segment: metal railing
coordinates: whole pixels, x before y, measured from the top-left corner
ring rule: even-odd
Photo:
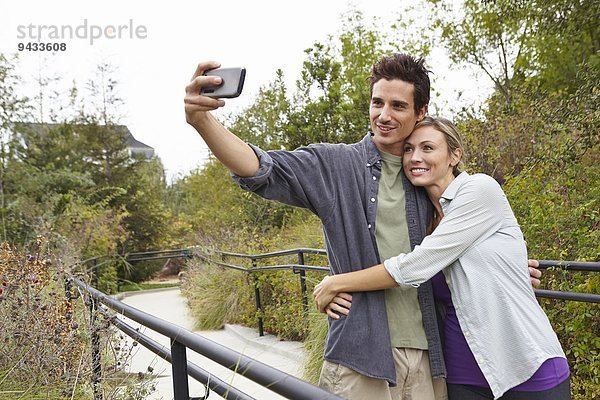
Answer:
[[[164,259],[183,258],[189,259],[193,257],[192,251],[188,248],[181,249],[161,250],[129,253],[124,259],[126,262],[132,263],[142,261],[148,261]]]
[[[190,349],[251,380],[285,397],[296,399],[338,399],[340,398],[306,382],[184,329],[136,309],[110,297],[76,278],[70,278],[68,285],[75,285],[87,294],[90,307],[93,328],[97,312],[103,313],[113,325],[160,357],[172,363],[174,400],[206,399],[210,390],[228,399],[252,399],[252,397],[235,388],[196,365],[187,361],[186,350]],[[207,255],[196,252],[191,248],[172,250],[163,250],[133,253],[121,258],[130,263],[149,260],[196,257],[208,263],[248,273],[252,276],[256,303],[259,335],[264,336],[262,316],[263,312],[259,283],[254,273],[290,269],[300,277],[300,289],[302,296],[303,311],[308,312],[308,298],[305,271],[317,271],[329,273],[329,266],[305,265],[305,255],[316,255],[327,256],[324,249],[302,248],[251,255],[229,252],[214,252],[221,260],[216,260]],[[600,272],[600,262],[586,262],[539,260],[541,269],[593,272]],[[596,303],[600,303],[600,294],[565,292],[539,289],[535,291],[537,297]],[[102,400],[102,396],[96,386],[101,378],[100,353],[100,342],[98,332],[92,328],[92,379],[95,400]],[[127,324],[115,315],[110,316],[106,307],[133,320],[154,331],[170,338],[171,345],[170,349],[166,348]],[[206,389],[205,397],[189,398],[188,375],[204,384]],[[297,263],[262,266],[256,264],[260,260],[291,255],[297,256]],[[251,267],[245,267],[225,262],[226,258],[250,259]],[[94,258],[87,261],[97,268],[99,258]]]
[[[308,312],[308,298],[305,271],[319,271],[328,273],[330,270],[329,266],[323,266],[305,265],[305,255],[309,254],[326,256],[327,252],[323,249],[307,248],[299,248],[251,255],[224,251],[218,251],[214,253],[220,257],[220,261],[215,260],[208,256],[192,251],[193,247],[183,249],[137,253],[132,253],[125,259],[130,262],[177,257],[191,258],[196,257],[212,264],[248,273],[252,276],[257,315],[257,324],[260,337],[264,336],[263,311],[259,282],[254,273],[268,271],[291,269],[294,273],[299,275],[303,311]],[[600,262],[559,261],[551,260],[539,260],[541,270],[549,269],[588,272],[600,272]],[[600,295],[598,294],[558,291],[541,289],[534,290],[537,297],[543,298],[596,303],[600,303]],[[297,264],[281,264],[265,266],[257,266],[257,261],[267,259],[286,256],[297,255]],[[224,262],[228,257],[242,259],[247,259],[251,261],[250,268]]]
[[[226,399],[237,399],[248,400],[253,398],[209,373],[197,365],[187,361],[187,349],[194,351],[286,398],[311,400],[316,399],[342,399],[309,383],[230,349],[185,329],[123,303],[105,294],[77,278],[72,277],[67,280],[67,292],[70,293],[73,286],[78,287],[86,296],[91,311],[92,325],[92,382],[95,400],[102,400],[102,395],[98,388],[102,373],[100,361],[100,342],[95,320],[97,312],[103,313],[113,325],[160,357],[170,362],[172,366],[174,400],[207,399],[210,389]],[[129,318],[145,327],[169,338],[171,345],[169,350],[127,324],[115,315],[109,315],[108,308]],[[205,385],[206,391],[203,397],[190,398],[189,394],[188,375]]]
[[[329,266],[320,266],[304,265],[304,254],[311,254],[326,255],[326,251],[322,249],[302,248],[259,254],[252,255],[220,251],[213,253],[221,257],[220,262],[206,255],[195,253],[194,256],[212,264],[245,272],[251,274],[264,271],[290,269],[300,275],[300,288],[304,310],[308,311],[308,299],[305,278],[305,271],[317,271],[330,272]],[[600,272],[600,262],[555,261],[551,260],[539,260],[541,270],[549,269],[588,272]],[[596,303],[600,303],[600,294],[583,293],[536,289],[534,291],[537,297],[544,298]],[[257,322],[260,336],[263,336],[263,311],[258,280],[253,277],[255,299],[257,312]],[[257,266],[257,260],[293,255],[298,257],[298,264],[282,264],[267,266]],[[224,262],[227,257],[251,260],[251,267],[246,267]]]
[[[195,256],[207,262],[224,267],[242,271],[248,273],[252,276],[257,314],[257,323],[260,336],[264,336],[263,317],[263,309],[261,300],[259,283],[254,273],[259,272],[291,269],[294,273],[299,275],[303,309],[305,313],[308,312],[308,299],[306,281],[306,271],[316,271],[329,272],[329,266],[319,266],[305,265],[305,254],[312,254],[326,256],[326,251],[321,249],[305,248],[299,248],[287,250],[251,255],[220,251],[216,253],[220,256],[222,261],[213,260],[209,257],[195,252]],[[257,261],[263,259],[286,256],[296,255],[298,262],[295,264],[285,264],[265,266],[257,266]],[[223,262],[228,257],[247,259],[251,260],[251,267],[244,267]]]
[[[549,260],[538,260],[540,265],[539,268],[543,270],[547,269],[580,272],[600,272],[600,262],[561,261]],[[535,293],[537,297],[544,298],[583,302],[600,303],[600,294],[558,291],[538,289],[536,289]]]

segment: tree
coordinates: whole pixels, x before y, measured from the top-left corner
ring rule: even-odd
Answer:
[[[118,124],[119,116],[116,111],[122,104],[118,92],[118,81],[113,77],[114,71],[108,64],[101,64],[96,75],[91,79],[86,96],[82,99],[75,83],[67,97],[72,110],[70,115],[65,114],[59,123],[32,123],[26,113],[13,113],[9,122],[22,121],[15,124],[4,124],[19,132],[10,145],[10,154],[2,159],[2,190],[11,197],[2,210],[4,234],[17,242],[24,244],[42,233],[70,256],[81,259],[99,255],[159,248],[170,239],[168,227],[171,217],[166,205],[166,186],[163,167],[157,158],[149,160],[129,154],[127,143],[130,133],[126,127]],[[117,265],[106,265],[101,273],[109,279],[101,283],[111,290],[115,288],[117,272]],[[38,102],[42,118],[47,114],[57,116],[60,111],[41,112],[45,100],[43,93],[49,81],[41,74],[37,80],[41,90]],[[65,100],[65,93],[58,93],[60,100]],[[7,91],[15,85],[1,86]],[[121,270],[123,279],[127,270]],[[3,98],[10,99],[10,92]]]
[[[274,81],[261,88],[253,103],[241,113],[232,120],[231,125],[231,130],[235,132],[244,140],[266,149],[277,149],[284,148],[286,144],[284,139],[287,120],[290,110],[290,103],[287,97],[287,92],[284,81],[283,70],[276,70],[276,76]]]
[[[438,0],[428,0],[434,11],[434,27],[440,30],[442,42],[447,49],[452,60],[457,63],[467,63],[475,65],[493,81],[497,91],[509,105],[513,100],[512,90],[516,81],[534,81],[543,90],[566,90],[572,92],[576,90],[578,65],[585,63],[597,63],[600,46],[599,8],[595,2],[582,0],[540,0],[526,1],[504,0],[466,0],[460,4]]]
[[[14,73],[16,57],[11,60],[7,59],[5,55],[0,52],[0,206],[1,234],[4,241],[8,241],[9,235],[7,208],[7,192],[5,187],[8,164],[13,157],[13,149],[16,143],[15,138],[13,134],[15,130],[14,122],[24,118],[29,108],[27,98],[18,95],[17,89],[20,78]]]
[[[348,143],[360,140],[368,128],[368,114],[370,94],[367,79],[371,66],[383,52],[383,41],[385,36],[372,27],[367,26],[361,13],[357,11],[351,11],[346,17],[342,33],[337,44],[331,36],[327,43],[317,43],[305,51],[307,59],[304,63],[300,78],[297,82],[296,91],[285,134],[288,149],[311,143],[326,142],[343,142]]]

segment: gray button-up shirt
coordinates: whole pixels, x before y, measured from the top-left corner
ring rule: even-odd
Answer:
[[[530,282],[524,238],[504,192],[493,178],[483,174],[469,175],[463,171],[445,190],[440,200],[444,216],[435,231],[410,253],[397,256],[385,261],[385,267],[399,284],[419,285],[443,269],[463,334],[495,397],[499,397],[509,389],[528,380],[546,359],[565,356],[547,317],[537,302]]]
[[[240,186],[265,198],[309,209],[319,217],[322,221],[330,267],[333,274],[354,271],[380,263],[375,236],[377,197],[381,166],[381,157],[369,134],[362,141],[352,144],[316,144],[290,151],[264,151],[252,145],[260,161],[260,167],[255,176],[247,178],[234,177]],[[330,318],[324,358],[330,361],[341,364],[369,377],[385,379],[395,386],[396,379],[383,291],[353,293],[352,313],[337,320]],[[428,342],[430,362],[433,377],[446,376],[443,360],[431,284],[424,284],[419,289],[419,299]],[[431,212],[431,205],[422,189],[413,187],[404,177],[407,221],[412,248],[425,237],[425,226]]]

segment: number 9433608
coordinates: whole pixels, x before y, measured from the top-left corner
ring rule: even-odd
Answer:
[[[66,43],[50,42],[29,42],[27,43],[18,43],[17,47],[19,51],[55,51],[53,52],[62,51],[66,51],[67,48]]]

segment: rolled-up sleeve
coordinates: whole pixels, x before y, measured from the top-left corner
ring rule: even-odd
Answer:
[[[243,189],[249,191],[253,191],[267,182],[269,176],[273,167],[273,160],[269,154],[269,153],[251,144],[249,144],[259,159],[259,168],[255,175],[250,177],[241,177],[232,173],[231,175],[234,181]]]
[[[385,261],[384,265],[386,269],[399,285],[406,285],[417,286],[431,278],[438,272],[449,266],[455,261],[469,248],[490,236],[499,229],[503,221],[505,204],[504,194],[499,185],[490,177],[479,174],[457,182],[458,178],[453,183],[460,186],[452,200],[442,197],[441,201],[445,214],[439,225],[432,234],[426,237],[420,245],[416,246],[412,252],[393,257]],[[451,202],[445,206],[443,202]]]

